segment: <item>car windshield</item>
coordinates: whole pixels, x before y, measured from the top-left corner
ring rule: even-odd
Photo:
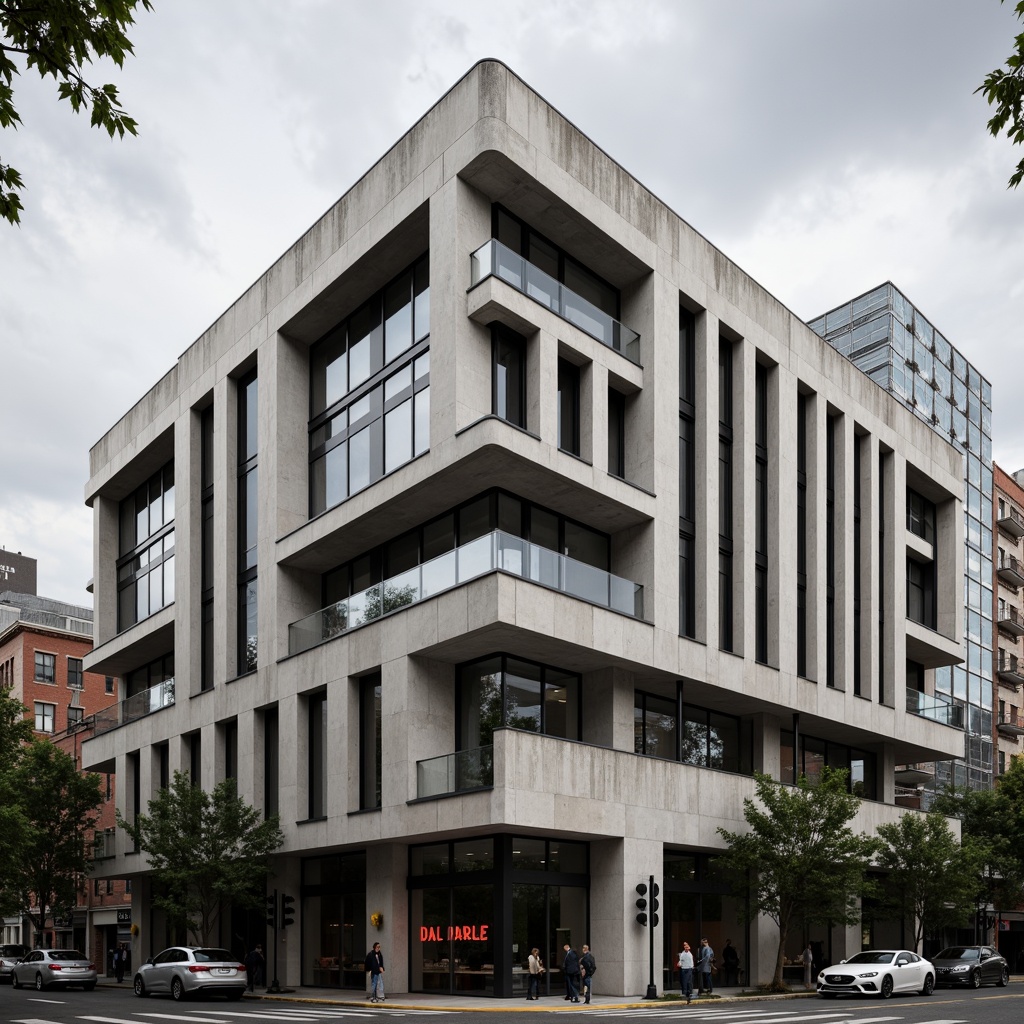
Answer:
[[[84,954],[76,950],[49,950],[48,955],[51,960],[64,962],[71,961],[85,960]]]
[[[0,946],[0,956],[7,957],[23,957],[27,951],[27,947],[15,944],[7,944]]]
[[[849,958],[846,962],[850,964],[887,964],[892,963],[896,954],[892,951],[869,951],[859,953]]]
[[[194,950],[194,957],[197,962],[237,962],[236,958],[231,955],[227,950],[214,948],[203,948]]]
[[[937,954],[936,959],[949,960],[960,960],[969,961],[978,960],[980,955],[979,949],[975,947],[948,947]]]

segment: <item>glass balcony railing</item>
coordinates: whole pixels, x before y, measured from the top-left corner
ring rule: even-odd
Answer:
[[[926,694],[908,686],[906,694],[906,710],[910,713],[957,728],[964,728],[964,710],[962,706],[946,695],[940,694]]]
[[[95,720],[94,736],[103,733],[126,723],[137,720],[163,708],[174,705],[175,701],[175,680],[171,678],[142,691],[111,707],[96,713]]]
[[[640,362],[639,335],[572,290],[501,243],[493,238],[471,255],[471,287],[494,275],[531,298],[636,364]]]
[[[303,618],[289,626],[289,655],[297,654],[399,608],[414,604],[486,574],[497,571],[508,573],[617,612],[639,618],[643,617],[643,586],[502,531],[494,531]]]
[[[417,798],[423,798],[469,791],[493,786],[493,744],[417,761]]]

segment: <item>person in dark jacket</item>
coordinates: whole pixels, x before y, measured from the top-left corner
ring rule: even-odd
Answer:
[[[575,1003],[579,1003],[580,967],[579,955],[571,947],[567,942],[563,948],[564,954],[562,968],[565,980],[566,992],[565,1000]]]
[[[580,958],[580,964],[585,1004],[589,1004],[591,1000],[592,990],[592,982],[593,976],[596,971],[596,960],[588,944],[582,945],[582,954]]]
[[[257,943],[254,948],[246,956],[244,962],[247,970],[248,990],[253,992],[256,985],[263,985],[264,977],[265,960],[261,944]]]
[[[122,942],[115,950],[113,959],[114,963],[115,975],[117,983],[123,982],[126,969],[128,956],[126,944]]]
[[[376,942],[366,957],[364,966],[371,976],[371,1002],[384,1001],[383,976],[385,969],[380,943]]]

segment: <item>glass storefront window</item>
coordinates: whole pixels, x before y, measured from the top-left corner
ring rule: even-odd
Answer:
[[[302,905],[300,918],[302,931],[302,984],[323,987],[365,989],[364,957],[367,949],[366,866],[365,853],[309,859],[303,863]]]
[[[453,869],[457,872],[488,870],[494,868],[494,846],[492,838],[473,840],[454,843]]]

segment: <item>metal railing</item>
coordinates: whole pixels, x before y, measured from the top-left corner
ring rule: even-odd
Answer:
[[[399,608],[414,604],[486,574],[497,571],[509,573],[620,613],[639,618],[643,616],[643,586],[500,530],[482,536],[343,600],[313,613],[289,625],[289,655],[297,654]]]
[[[1015,555],[1003,554],[999,561],[997,568],[997,572],[1003,577],[1015,577],[1020,580],[1024,580],[1024,565]]]
[[[948,696],[941,694],[928,694],[909,687],[906,692],[906,710],[910,713],[957,728],[963,728],[964,723],[963,712],[963,707]]]
[[[423,798],[470,791],[493,786],[493,744],[417,761],[417,798]]]
[[[1012,507],[1007,507],[1004,514],[997,516],[997,527],[1002,528],[1012,536],[1019,538],[1024,535],[1024,515]]]
[[[172,678],[163,681],[112,706],[96,713],[95,720],[94,736],[98,735],[124,724],[137,720],[163,708],[175,705],[175,682]]]
[[[1007,606],[1001,613],[997,615],[997,628],[1001,628],[1006,632],[1016,635],[1024,634],[1024,620],[1015,607]]]
[[[495,239],[491,239],[471,255],[471,287],[491,276],[495,276],[576,326],[595,339],[623,355],[632,362],[639,364],[639,335],[581,296]]]

